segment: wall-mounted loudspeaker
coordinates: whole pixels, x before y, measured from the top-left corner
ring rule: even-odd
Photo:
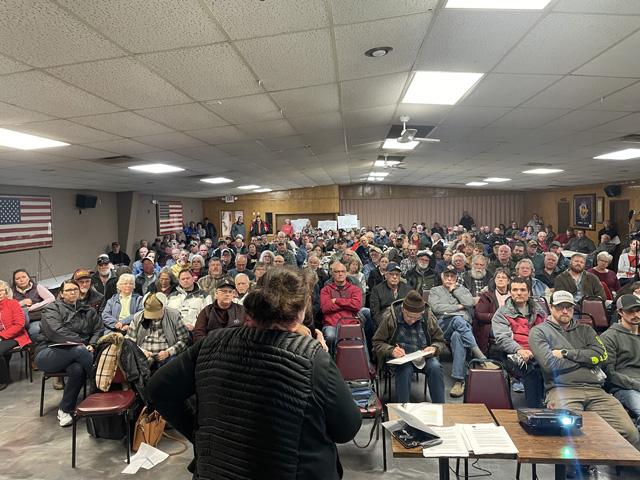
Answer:
[[[76,194],[76,208],[82,209],[95,208],[97,203],[97,196],[80,194]]]
[[[609,197],[616,197],[620,195],[621,193],[621,187],[618,185],[609,185],[604,188],[604,191],[608,198]]]

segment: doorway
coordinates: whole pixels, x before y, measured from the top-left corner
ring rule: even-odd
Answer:
[[[610,206],[610,213],[609,218],[613,223],[617,229],[621,244],[621,246],[625,247],[629,245],[629,220],[628,216],[630,208],[630,204],[629,200],[610,200],[609,204]]]
[[[570,215],[570,206],[569,202],[557,202],[557,213],[558,223],[556,233],[559,234],[565,233],[567,229],[571,224]]]

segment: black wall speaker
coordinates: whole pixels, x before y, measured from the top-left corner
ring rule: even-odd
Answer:
[[[618,185],[609,185],[604,188],[604,191],[608,198],[609,197],[616,197],[620,195],[621,193],[621,187]]]
[[[80,194],[76,194],[76,208],[82,209],[95,208],[97,203],[97,196]]]

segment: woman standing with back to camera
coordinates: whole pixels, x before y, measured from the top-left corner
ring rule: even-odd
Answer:
[[[213,331],[203,341],[196,344],[156,373],[149,382],[148,393],[155,407],[171,424],[194,444],[195,460],[194,478],[204,479],[223,478],[246,479],[316,479],[329,480],[342,478],[342,471],[335,444],[351,441],[361,426],[361,417],[350,392],[335,365],[319,343],[308,336],[297,333],[310,298],[309,290],[301,271],[284,267],[267,271],[258,287],[247,295],[244,304],[248,317],[246,327]],[[196,415],[184,408],[184,401],[193,395],[197,396]]]

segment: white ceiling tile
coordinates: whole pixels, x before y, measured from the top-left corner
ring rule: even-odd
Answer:
[[[409,124],[412,125],[435,125],[445,118],[445,117],[454,107],[450,106],[438,105],[401,104],[400,104],[398,106],[397,116],[405,115],[410,117]]]
[[[374,106],[395,104],[400,100],[400,96],[407,80],[408,75],[406,72],[376,77],[372,77],[364,79],[341,82],[342,100],[342,106],[343,110],[352,110],[366,108]]]
[[[0,101],[0,125],[5,126],[37,121],[42,121],[51,119],[53,117],[36,112],[24,109]]]
[[[567,76],[544,91],[532,98],[523,105],[527,107],[558,108],[578,108],[593,102],[631,84],[635,80],[619,78],[572,76]]]
[[[460,105],[477,106],[515,107],[536,94],[562,77],[558,75],[524,75],[502,74],[487,74],[480,82],[462,101]]]
[[[79,145],[69,145],[71,146],[60,147],[55,149],[55,154],[60,156],[73,158],[76,159],[95,159],[107,157],[112,156],[111,152]]]
[[[195,99],[201,101],[258,93],[262,91],[256,80],[242,60],[228,42],[213,45],[140,55],[137,58],[144,62],[165,78]]]
[[[452,10],[445,10],[440,12],[428,36],[416,62],[416,68],[422,70],[446,70],[484,73],[489,71],[527,31],[540,16],[539,12],[468,11]],[[496,35],[497,30],[500,34]]]
[[[545,73],[556,74],[569,73],[633,31],[640,27],[640,18],[604,15],[577,15],[552,13],[545,17],[496,67],[496,72],[519,73]]]
[[[387,0],[331,0],[331,7],[335,24],[343,24],[375,20],[383,18],[393,17],[427,12],[435,8],[437,4],[437,0],[395,0],[391,2]]]
[[[611,121],[628,114],[621,112],[599,111],[580,110],[574,111],[543,126],[542,129],[550,129],[570,131],[580,131],[592,128]]]
[[[483,127],[493,122],[511,110],[510,108],[492,107],[467,107],[461,106],[456,108],[446,116],[443,122],[446,125],[451,125],[465,127]]]
[[[49,138],[70,143],[87,143],[115,139],[119,138],[117,136],[98,130],[81,125],[76,124],[66,120],[53,120],[49,121],[31,123],[22,125],[14,129],[18,131],[39,135]]]
[[[293,135],[291,136],[277,137],[266,139],[259,141],[269,149],[273,151],[297,150],[298,149],[304,148],[306,144],[303,136],[299,135]]]
[[[215,16],[231,39],[240,39],[274,35],[327,27],[329,22],[323,0],[306,0],[302,2],[298,0],[279,0],[275,2],[257,2],[253,0],[208,0],[208,4]]]
[[[607,96],[585,107],[591,110],[604,110],[630,112],[640,111],[640,81],[630,86],[613,94]]]
[[[112,113],[93,116],[78,117],[70,120],[76,123],[91,127],[124,137],[137,137],[147,135],[153,135],[161,133],[173,132],[170,128],[142,117],[131,112],[116,112]]]
[[[137,53],[208,44],[225,40],[225,36],[210,18],[197,0],[182,0],[178,2],[171,0],[150,0],[138,1],[118,0],[106,2],[102,0],[60,0],[59,3],[68,8],[106,36],[129,51]]]
[[[164,149],[171,150],[199,146],[203,145],[203,142],[182,133],[177,132],[175,133],[145,136],[134,138],[134,140]]]
[[[287,120],[280,119],[278,120],[274,120],[238,125],[238,129],[246,134],[249,138],[256,139],[293,135],[297,133],[291,126]]]
[[[255,141],[242,141],[244,142],[239,142],[217,145],[217,148],[231,155],[250,155],[250,156],[263,154],[268,152],[268,150],[264,145],[259,142]]]
[[[612,132],[624,134],[636,134],[640,133],[640,113],[636,113],[608,123],[598,127],[598,131],[605,132]]]
[[[395,105],[388,106],[385,106],[344,112],[343,117],[347,127],[350,129],[364,127],[368,127],[384,125],[390,125],[393,121],[393,113],[395,109]]]
[[[295,130],[301,133],[312,133],[321,130],[342,130],[342,118],[339,112],[327,112],[329,113],[324,113],[300,117],[290,118],[289,121]]]
[[[279,108],[267,94],[259,94],[207,102],[207,107],[228,121],[234,124],[255,122],[281,119],[282,115]]]
[[[227,153],[220,150],[216,147],[207,145],[205,146],[176,150],[176,152],[187,157],[198,160],[205,163],[226,159],[232,159]]]
[[[250,40],[244,40],[236,43],[237,47],[261,80],[268,91],[281,90],[335,82],[334,65],[331,52],[331,42],[328,29],[309,31]]]
[[[215,144],[230,143],[249,139],[246,133],[242,132],[236,126],[224,126],[212,128],[196,130],[185,132],[210,144]]]
[[[109,60],[72,65],[50,69],[50,73],[77,86],[119,105],[126,108],[142,108],[190,102],[189,98],[156,74],[132,58],[121,58]]]
[[[213,127],[226,125],[228,123],[201,105],[196,103],[177,105],[140,110],[134,112],[140,115],[156,121],[177,130],[181,131]]]
[[[28,109],[39,111],[50,115],[63,117],[103,113],[116,111],[121,109],[114,105],[41,72],[34,70],[30,71],[0,76],[0,100]]]
[[[505,115],[491,125],[493,127],[520,128],[524,128],[529,129],[538,127],[569,112],[569,109],[560,109],[522,108],[516,108]]]
[[[151,161],[156,161],[172,163],[177,163],[179,167],[181,163],[187,164],[192,160],[188,158],[175,152],[169,151],[162,151],[156,152],[144,153],[136,156],[138,158]],[[176,175],[181,176],[188,175],[183,173],[178,172]]]
[[[0,75],[28,70],[31,68],[30,66],[23,64],[3,55],[0,54]]]
[[[335,28],[335,39],[337,52],[339,79],[345,80],[410,70],[414,63],[416,56],[432,17],[431,14],[416,15],[380,20],[371,22],[340,26]],[[393,50],[385,56],[374,58],[363,55],[373,46],[392,46]]]
[[[591,0],[587,1],[581,0],[559,0],[555,6],[554,11],[581,13],[625,14],[629,14],[640,15],[640,3],[635,0]]]
[[[277,103],[283,110],[285,116],[290,117],[300,116],[339,110],[338,86],[336,82],[331,84],[296,89],[284,90],[285,91],[272,92],[271,95]]]
[[[640,51],[640,30],[618,44],[614,46],[577,70],[576,73],[582,75],[590,75],[620,77],[631,77],[640,78],[640,67],[639,62],[631,61]]]
[[[118,140],[114,140],[102,142],[89,143],[87,146],[103,150],[122,155],[133,155],[150,152],[157,151],[159,148],[143,144],[130,139],[120,139]]]
[[[0,44],[4,53],[36,67],[44,67],[118,56],[124,54],[122,50],[100,35],[51,2],[43,0],[8,0],[0,3]]]

